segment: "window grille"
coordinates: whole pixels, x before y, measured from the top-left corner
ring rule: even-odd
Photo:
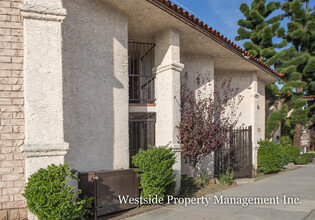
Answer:
[[[129,116],[129,144],[130,168],[133,168],[132,161],[132,156],[137,154],[140,148],[146,150],[148,145],[154,145],[155,143],[155,127],[156,117],[155,113],[130,113]]]
[[[154,83],[155,77],[153,74],[152,70],[154,66],[154,49],[155,45],[150,43],[129,42],[128,47],[128,57],[129,89],[129,103],[154,103],[155,99]]]

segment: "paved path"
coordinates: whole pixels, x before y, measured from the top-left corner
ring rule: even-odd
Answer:
[[[217,196],[223,195],[225,198],[238,197],[270,197],[274,198],[279,195],[279,204],[272,205],[268,204],[260,205],[250,205],[246,207],[242,207],[241,205],[229,205],[213,204],[215,199],[215,195],[208,195],[207,198],[211,198],[209,207],[206,207],[202,204],[185,206],[181,205],[173,205],[165,207],[152,211],[128,218],[128,220],[166,220],[178,219],[197,220],[201,219],[228,220],[287,220],[315,220],[315,164],[313,164],[294,170],[281,173],[278,175],[270,177],[251,183],[244,184],[218,193]],[[283,195],[300,199],[300,201],[295,201],[299,204],[293,205],[283,204]]]

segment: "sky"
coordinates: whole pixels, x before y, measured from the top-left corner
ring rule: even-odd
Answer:
[[[218,31],[226,37],[234,42],[238,45],[242,47],[243,42],[234,40],[235,36],[237,36],[237,30],[238,28],[237,21],[242,18],[245,19],[243,15],[239,10],[239,7],[242,3],[251,4],[252,0],[171,0],[172,3],[176,4],[181,7],[193,14],[199,19],[213,28]],[[310,0],[311,7],[313,7],[315,2],[314,0]],[[278,14],[279,12],[275,11],[274,14]],[[280,2],[284,2],[283,0]]]

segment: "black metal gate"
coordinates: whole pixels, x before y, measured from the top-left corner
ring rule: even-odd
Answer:
[[[154,145],[155,143],[155,125],[156,117],[155,113],[130,113],[129,116],[129,156],[130,168],[134,168],[133,164],[132,163],[132,156],[136,155],[140,149],[144,149],[145,150],[147,149],[147,145]]]
[[[234,170],[235,174],[235,178],[252,178],[252,128],[250,125],[249,127],[239,128],[233,129],[230,133],[230,143],[215,152],[215,173],[217,176],[223,173],[227,170]]]

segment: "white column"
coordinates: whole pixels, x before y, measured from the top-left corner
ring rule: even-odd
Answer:
[[[64,155],[67,153],[68,145],[64,140],[63,107],[62,78],[62,21],[65,19],[66,11],[62,6],[61,0],[54,0],[50,1],[42,0],[25,0],[24,4],[20,5],[21,13],[24,19],[24,76],[25,98],[25,142],[21,149],[26,158],[26,179],[40,168],[44,168],[51,164],[59,164],[64,163]]]
[[[252,163],[255,170],[257,169],[257,152],[259,147],[257,138],[258,120],[265,120],[263,119],[259,119],[258,116],[258,100],[257,100],[259,97],[258,89],[257,72],[254,72],[252,76],[252,80],[251,89],[252,94],[250,96],[251,100],[251,104],[250,106],[251,110],[250,113],[252,129]]]
[[[170,29],[164,32],[163,32],[156,36],[155,60],[156,72],[156,114],[157,119],[156,122],[156,145],[159,146],[170,144],[176,155],[176,162],[173,169],[175,170],[177,179],[175,192],[178,192],[180,188],[181,172],[181,149],[177,139],[178,132],[176,127],[180,122],[180,74],[184,67],[180,62],[179,34],[175,29]]]

